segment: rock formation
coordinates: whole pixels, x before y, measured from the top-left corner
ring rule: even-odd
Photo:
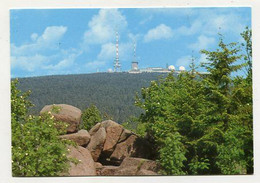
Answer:
[[[75,107],[64,104],[55,105],[59,110],[53,110],[53,105],[48,105],[43,108],[40,113],[49,112],[58,120],[66,122],[69,124],[66,135],[61,135],[60,138],[74,141],[77,145],[77,147],[69,146],[70,152],[68,157],[79,160],[78,164],[70,163],[70,167],[68,176],[81,176],[100,175],[104,176],[121,175],[158,175],[159,167],[158,163],[152,160],[153,154],[152,145],[146,140],[137,136],[137,135],[130,131],[123,128],[123,126],[111,120],[107,120],[97,124],[90,129],[88,133],[87,129],[78,131],[81,115],[81,111]]]
[[[159,168],[159,164],[156,162],[151,160],[140,158],[136,158],[128,157],[124,159],[120,166],[104,166],[98,174],[104,176],[109,176],[120,175],[118,176],[126,175],[130,176],[141,175],[158,175]]]
[[[60,136],[60,138],[69,140],[73,141],[79,145],[80,146],[86,146],[89,142],[91,138],[91,137],[87,130],[81,130],[76,133],[69,134],[63,135]]]
[[[46,105],[40,112],[41,115],[46,112],[50,112],[54,117],[57,120],[62,121],[68,123],[67,133],[72,133],[77,132],[78,128],[81,118],[81,114],[82,114],[81,110],[73,106],[65,104],[58,104],[54,105]]]
[[[72,163],[72,162],[70,163],[69,176],[81,176],[92,175],[96,175],[96,171],[95,164],[90,152],[87,149],[80,146],[77,147],[69,146],[70,152],[68,156],[68,157],[77,159],[79,162],[76,164]]]

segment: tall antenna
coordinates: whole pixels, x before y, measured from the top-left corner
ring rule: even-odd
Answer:
[[[119,35],[118,37],[118,32],[116,32],[116,57],[114,61],[114,72],[118,72],[121,71],[121,65],[119,61],[119,39],[118,41],[119,37],[118,39]]]
[[[133,47],[134,45],[134,56],[133,61],[136,61],[136,44],[135,41]]]
[[[133,57],[132,66],[131,70],[133,71],[137,71],[138,69],[138,61],[136,59],[136,44],[134,40],[133,46],[133,50],[134,52]]]

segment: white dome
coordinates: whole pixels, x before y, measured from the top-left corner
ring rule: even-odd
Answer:
[[[175,67],[172,65],[171,65],[167,68],[170,70],[175,70]]]
[[[108,68],[108,72],[112,72],[114,71],[110,68],[109,70]]]
[[[180,66],[179,69],[181,71],[185,71],[185,67],[184,66]]]

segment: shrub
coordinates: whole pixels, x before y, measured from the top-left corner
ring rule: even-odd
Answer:
[[[41,116],[35,116],[27,115],[28,106],[32,106],[31,105],[27,98],[29,93],[23,93],[17,89],[18,80],[11,81],[11,115],[12,137],[12,172],[13,176],[56,176],[68,170],[68,163],[69,159],[67,158],[68,150],[65,146],[70,143],[65,140],[60,140],[58,136],[64,133],[66,129],[65,123],[54,121],[54,117],[49,113],[47,113]],[[55,128],[58,126],[60,128]]]
[[[97,123],[102,121],[101,113],[100,112],[96,106],[95,105],[91,105],[91,106],[84,110],[82,116],[81,129],[83,129],[90,130],[91,128],[92,127]]]

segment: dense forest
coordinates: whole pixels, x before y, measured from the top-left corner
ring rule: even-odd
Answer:
[[[91,74],[70,75],[48,76],[24,78],[19,78],[18,88],[24,92],[30,90],[31,90],[31,94],[28,99],[35,105],[29,109],[31,114],[39,114],[40,110],[46,105],[55,104],[69,104],[84,110],[92,104],[96,106],[101,111],[102,115],[108,116],[119,123],[123,122],[131,116],[138,116],[141,114],[142,110],[134,105],[136,92],[140,93],[142,87],[148,87],[151,81],[166,76],[166,74],[154,73],[128,74],[130,73],[95,73]]]

